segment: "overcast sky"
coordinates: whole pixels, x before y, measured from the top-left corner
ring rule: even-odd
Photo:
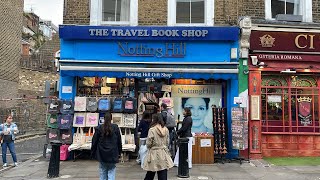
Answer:
[[[47,20],[51,20],[54,24],[58,26],[58,25],[63,23],[63,4],[64,0],[24,0],[24,10],[30,11],[31,9],[32,8],[35,13],[36,14],[42,19]]]

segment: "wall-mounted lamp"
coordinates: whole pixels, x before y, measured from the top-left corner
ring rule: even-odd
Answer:
[[[287,69],[283,71],[281,71],[281,73],[285,73],[292,74],[296,73],[296,69],[292,68],[293,69]]]
[[[258,57],[256,56],[251,56],[251,59],[252,65],[257,66],[258,64]]]

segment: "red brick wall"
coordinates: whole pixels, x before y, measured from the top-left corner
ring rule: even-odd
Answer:
[[[262,135],[262,155],[265,157],[287,157],[308,156],[320,156],[320,135]]]

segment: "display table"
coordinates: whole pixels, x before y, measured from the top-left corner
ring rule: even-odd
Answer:
[[[203,135],[198,135],[194,137],[194,139],[192,149],[192,163],[195,164],[213,164],[214,162],[214,138],[212,135],[208,136],[209,135],[201,136]]]

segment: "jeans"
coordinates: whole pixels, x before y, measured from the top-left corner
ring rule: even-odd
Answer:
[[[100,176],[100,180],[115,180],[116,172],[116,165],[114,164],[112,164],[100,162],[99,166]]]
[[[167,169],[161,171],[157,171],[158,176],[158,180],[167,180]],[[147,173],[144,179],[145,180],[153,180],[155,176],[155,173],[157,172],[147,171]]]
[[[14,141],[10,141],[12,142],[3,142],[1,146],[2,146],[2,157],[3,163],[7,163],[6,155],[7,153],[7,147],[8,147],[11,154],[14,162],[16,163],[17,161],[16,153],[15,150]]]

